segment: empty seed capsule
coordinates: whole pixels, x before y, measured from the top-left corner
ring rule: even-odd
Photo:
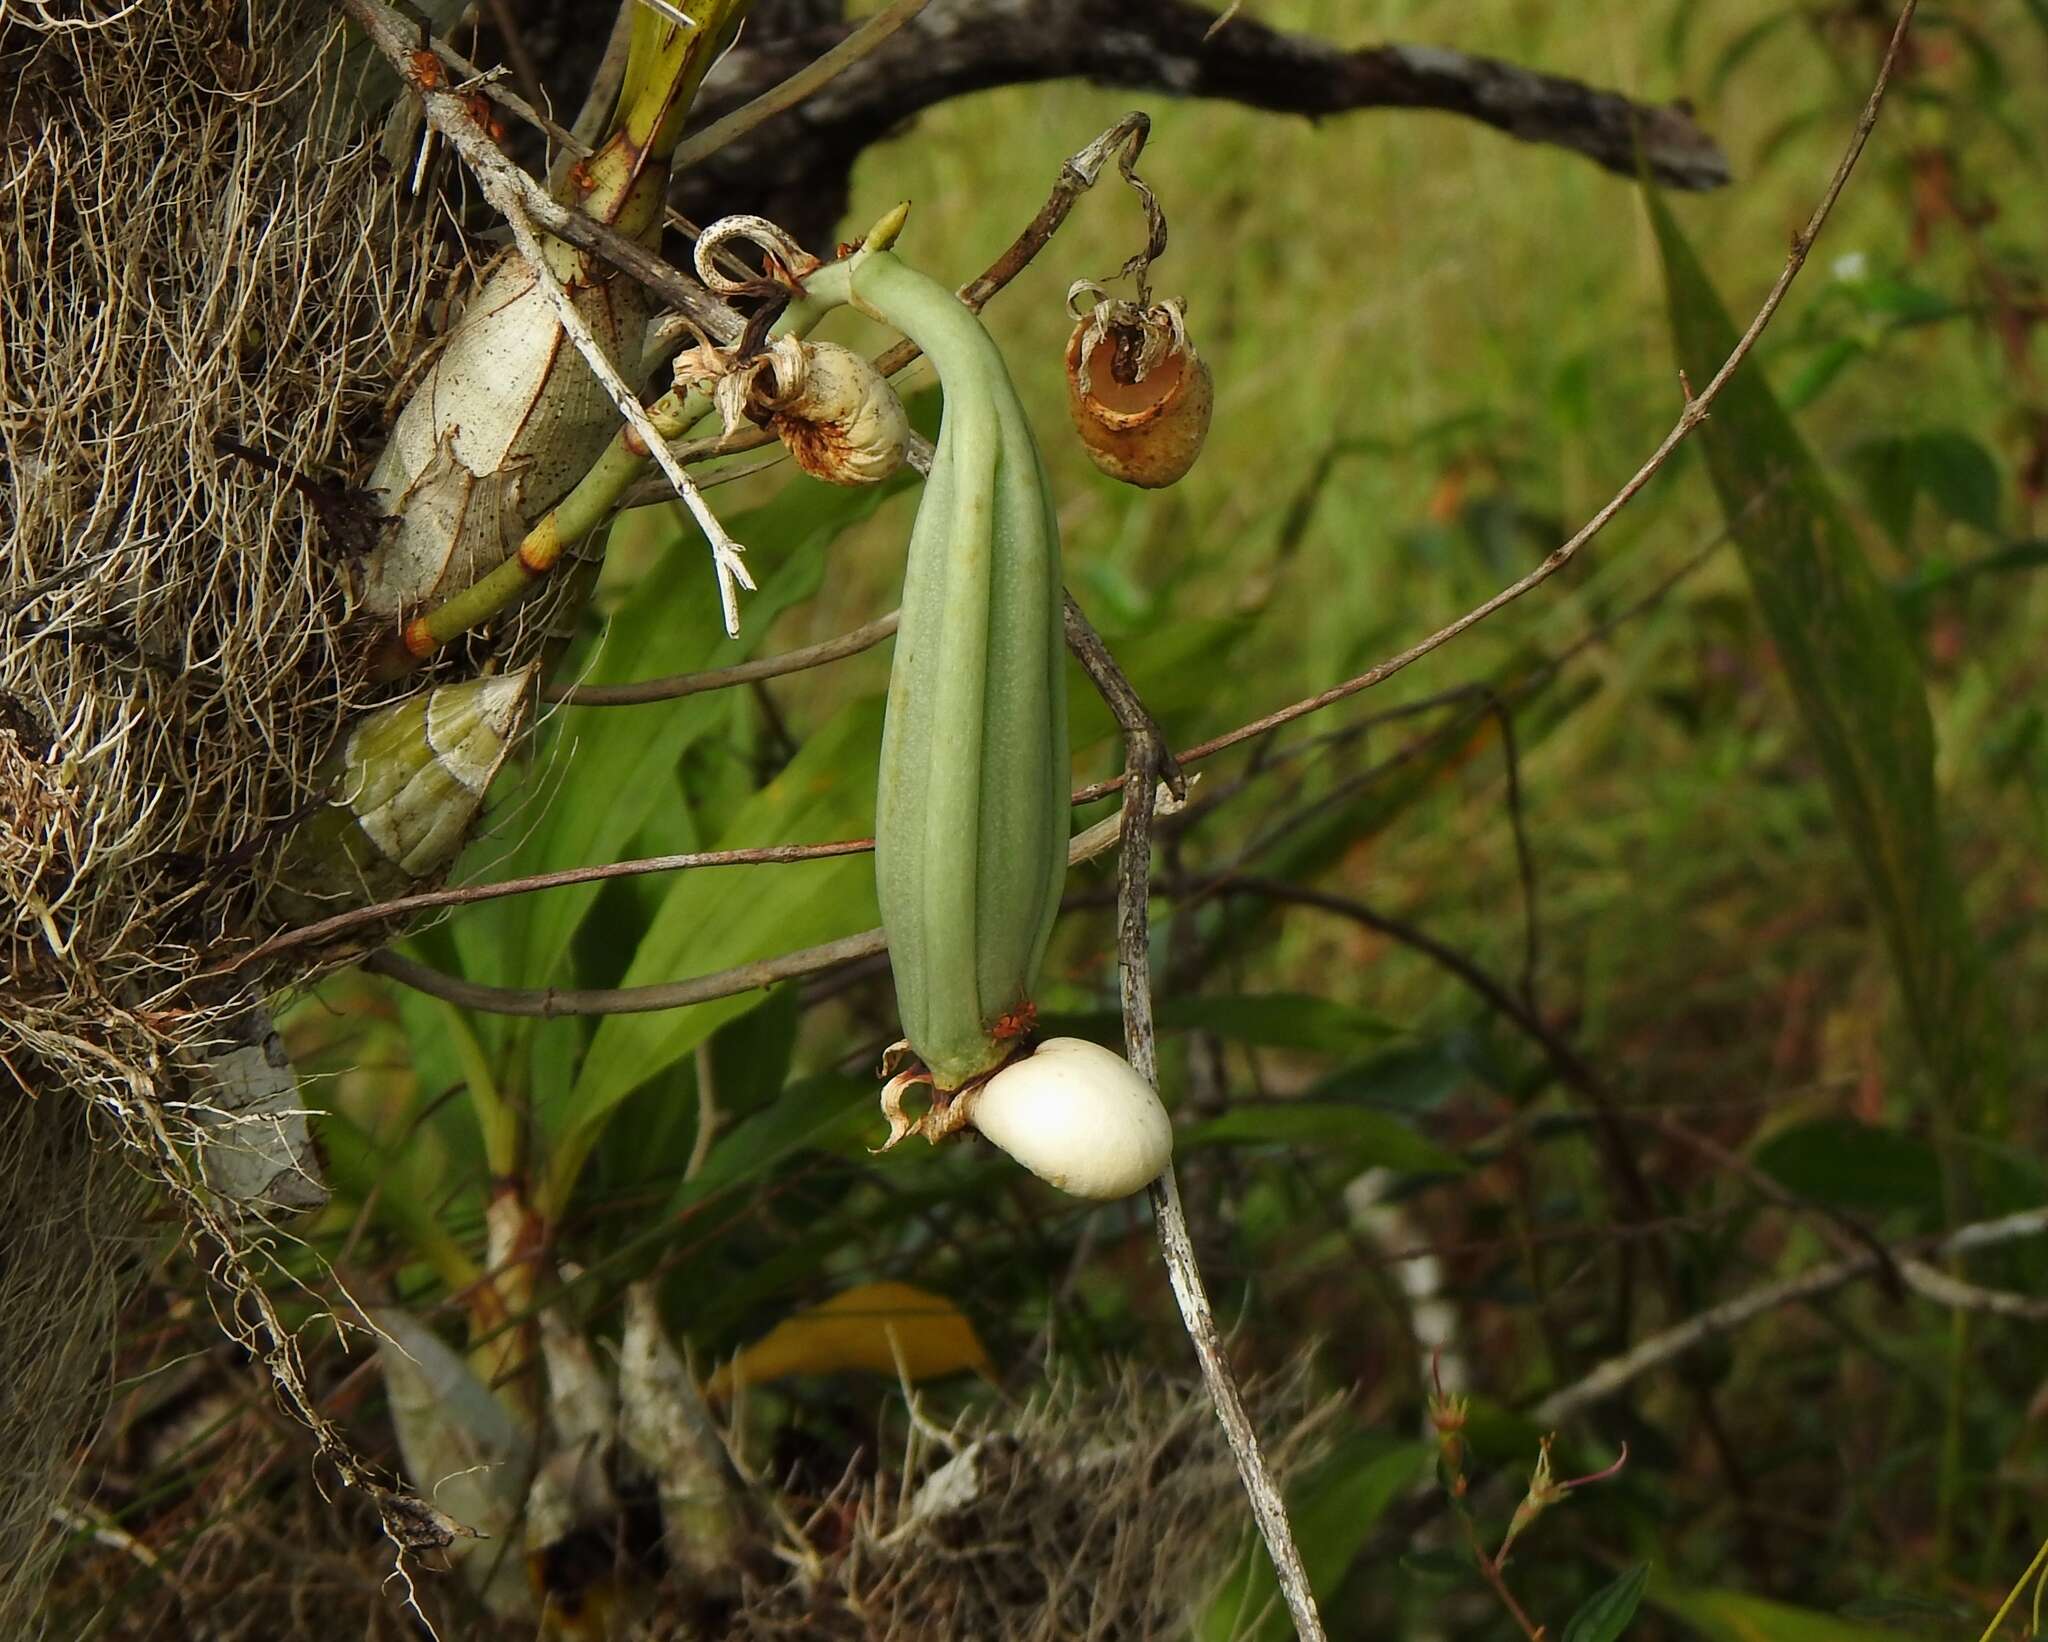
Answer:
[[[1172,485],[1189,471],[1204,444],[1214,401],[1210,370],[1188,338],[1180,302],[1172,301],[1143,308],[1129,302],[1104,300],[1079,320],[1066,348],[1069,413],[1094,464],[1110,477],[1146,489]]]

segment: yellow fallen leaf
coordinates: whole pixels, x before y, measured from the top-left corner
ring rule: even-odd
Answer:
[[[920,1381],[968,1370],[993,1378],[993,1364],[969,1321],[943,1296],[897,1281],[860,1285],[789,1316],[715,1372],[704,1387],[707,1399],[724,1401],[738,1384],[759,1384],[795,1374],[863,1371]]]

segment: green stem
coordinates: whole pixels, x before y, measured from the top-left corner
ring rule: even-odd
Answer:
[[[2041,1572],[2048,1559],[2048,1541],[2044,1541],[2020,1579],[2014,1585],[1980,1637],[1979,1642],[1992,1642],[2005,1618],[2028,1586]]]
[[[503,1097],[483,1047],[459,1008],[441,1001],[438,1008],[462,1070],[468,1097],[478,1122],[487,1167],[494,1180],[514,1180],[523,1165],[522,1127],[517,1112]]]
[[[567,201],[645,243],[657,241],[662,227],[670,162],[703,78],[732,39],[752,0],[691,0],[692,25],[686,27],[644,5],[636,11],[618,109],[608,139],[581,165],[571,169]]]

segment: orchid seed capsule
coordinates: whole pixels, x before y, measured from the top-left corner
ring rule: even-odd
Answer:
[[[968,1122],[1013,1159],[1050,1184],[1073,1195],[1100,1200],[1120,1198],[1143,1188],[1166,1169],[1172,1152],[1172,1122],[1154,1090],[1123,1057],[1085,1039],[1057,1038],[1044,1041],[1032,1055],[1014,1061],[957,1098],[969,1102]]]
[[[1177,300],[1146,307],[1107,299],[1081,317],[1069,341],[1065,357],[1070,415],[1092,460],[1104,474],[1140,488],[1161,488],[1175,483],[1189,471],[1205,442],[1214,401],[1211,373],[1187,336],[1181,304]]]

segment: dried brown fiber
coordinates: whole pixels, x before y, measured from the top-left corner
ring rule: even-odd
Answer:
[[[358,111],[367,74],[323,6],[195,0],[0,1],[0,892],[10,915],[0,930],[0,1436],[0,1635],[27,1634],[35,1586],[29,1549],[45,1530],[54,1483],[92,1412],[120,1247],[135,1225],[135,1162],[185,1206],[245,1329],[262,1313],[251,1276],[265,1233],[224,1226],[193,1187],[188,1076],[256,995],[299,978],[283,969],[193,988],[194,977],[252,922],[265,863],[359,693],[341,632],[348,611],[340,555],[307,486],[356,473],[379,440],[399,363],[418,352],[425,302],[446,287],[425,215],[376,156],[376,122]],[[289,1343],[251,1336],[294,1401]],[[222,435],[271,459],[228,455]]]

